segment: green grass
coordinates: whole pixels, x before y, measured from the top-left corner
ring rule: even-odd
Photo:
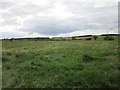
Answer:
[[[18,41],[20,40],[12,41],[2,41],[3,46],[2,55],[2,61],[3,70],[2,74],[3,78],[3,88],[105,88],[103,87],[110,88],[119,88],[120,85],[119,85],[118,81],[119,75],[118,75],[120,68],[118,60],[112,58],[108,58],[105,56],[112,56],[117,57],[118,55],[118,44],[117,39],[116,39],[112,41],[106,41],[100,38],[97,39],[99,40],[93,40],[87,41],[87,40],[55,41],[30,41],[24,40]]]

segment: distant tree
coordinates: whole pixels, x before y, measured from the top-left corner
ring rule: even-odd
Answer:
[[[75,37],[72,37],[72,40],[75,40]]]
[[[93,38],[95,41],[98,37],[97,36],[93,36]]]
[[[13,41],[14,39],[15,38],[11,38],[10,41]]]

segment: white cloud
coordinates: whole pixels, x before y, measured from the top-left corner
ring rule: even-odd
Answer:
[[[54,3],[54,4],[53,8],[50,9],[50,13],[52,13],[49,15],[54,16],[59,19],[64,19],[69,18],[73,16],[74,16],[74,14],[70,12],[67,12],[66,7],[64,4],[60,3]]]

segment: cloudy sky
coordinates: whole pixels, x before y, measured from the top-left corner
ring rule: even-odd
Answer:
[[[103,34],[108,32],[111,33],[118,33],[118,1],[116,0],[68,0],[2,0],[0,3],[0,34],[1,32],[0,38],[6,38],[25,37],[39,37],[50,36],[48,37],[57,36],[67,36],[84,35],[93,34],[91,35],[99,34]]]

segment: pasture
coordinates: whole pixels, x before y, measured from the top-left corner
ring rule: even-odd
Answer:
[[[3,79],[2,86],[4,88],[120,88],[120,86],[118,80],[119,76],[120,64],[118,61],[118,42],[117,37],[113,37],[116,39],[111,41],[104,40],[100,37],[99,36],[97,40],[81,40],[59,41],[43,41],[23,40],[7,41],[3,40],[2,43],[2,75]]]

